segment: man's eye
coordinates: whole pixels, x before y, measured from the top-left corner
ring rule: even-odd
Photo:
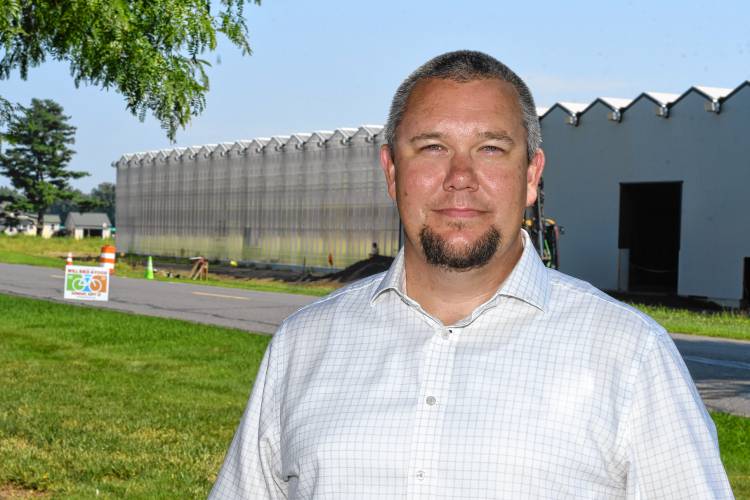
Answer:
[[[432,152],[440,152],[444,150],[443,146],[439,144],[429,144],[424,146],[420,149],[423,151]]]
[[[504,149],[500,147],[492,145],[485,145],[480,148],[480,150],[492,153],[500,153],[504,152]]]

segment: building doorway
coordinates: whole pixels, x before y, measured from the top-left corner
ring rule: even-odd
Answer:
[[[679,259],[682,182],[653,182],[651,183],[620,183],[620,196],[619,243],[621,255],[626,256],[627,290],[637,292],[677,293]]]

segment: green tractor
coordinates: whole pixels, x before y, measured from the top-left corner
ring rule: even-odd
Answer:
[[[555,220],[544,216],[544,202],[543,179],[539,182],[537,200],[531,207],[527,208],[524,218],[522,226],[528,232],[535,247],[545,265],[550,268],[555,269],[559,269],[559,250],[558,243],[560,235],[563,234],[563,229],[557,224]]]

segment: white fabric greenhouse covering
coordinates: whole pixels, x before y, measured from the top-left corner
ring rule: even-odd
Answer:
[[[394,205],[388,196],[378,157],[382,140],[382,126],[364,126],[309,134],[300,134],[125,155],[112,164],[117,168],[117,251],[141,254],[183,257],[201,255],[208,258],[284,265],[329,268],[329,253],[335,268],[342,268],[368,257],[373,242],[377,242],[381,255],[395,255],[399,247],[399,218]]]

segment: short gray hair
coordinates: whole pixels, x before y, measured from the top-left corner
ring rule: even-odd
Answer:
[[[527,136],[527,156],[530,164],[542,141],[540,125],[534,101],[530,91],[524,81],[508,67],[496,59],[484,53],[476,51],[461,50],[442,54],[430,60],[418,68],[402,82],[394,95],[385,129],[385,140],[394,153],[396,131],[402,120],[406,109],[408,100],[416,84],[422,80],[434,78],[462,82],[486,79],[496,79],[507,82],[515,88],[519,98],[519,104],[522,110],[522,120]]]

